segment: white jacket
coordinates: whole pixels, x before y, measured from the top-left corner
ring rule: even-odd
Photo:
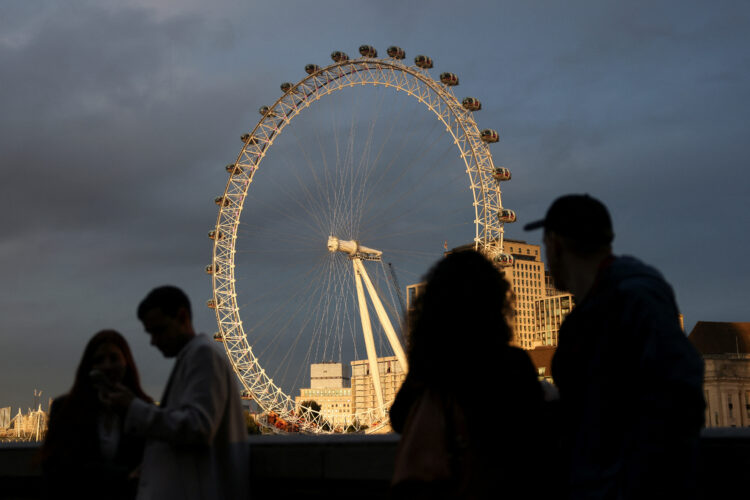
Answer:
[[[126,415],[125,424],[126,433],[147,437],[137,498],[141,500],[174,498],[185,499],[248,499],[248,458],[247,429],[242,411],[236,377],[224,355],[215,350],[206,336],[201,334],[196,336],[179,352],[160,406],[155,406],[137,399],[133,400]]]

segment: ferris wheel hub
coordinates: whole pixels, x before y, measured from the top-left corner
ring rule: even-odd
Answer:
[[[353,240],[343,240],[331,235],[328,239],[327,246],[328,250],[333,253],[337,251],[348,254],[350,259],[370,260],[381,261],[382,251],[373,249],[362,245],[357,241]]]

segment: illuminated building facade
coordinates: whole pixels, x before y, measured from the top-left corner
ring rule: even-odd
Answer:
[[[721,322],[708,322],[698,321],[688,337],[691,342],[702,355],[705,363],[704,382],[704,397],[706,402],[705,427],[750,427],[750,322],[737,323]]]
[[[513,266],[502,268],[506,278],[510,283],[515,296],[515,315],[513,325],[513,344],[525,349],[532,349],[541,344],[537,335],[535,305],[537,300],[546,297],[545,286],[545,274],[544,265],[540,258],[541,250],[539,245],[529,244],[521,240],[504,239],[504,250],[514,256]]]
[[[345,427],[351,423],[351,415],[353,410],[352,401],[352,390],[349,386],[349,367],[342,364],[343,363],[328,363],[310,364],[311,382],[311,388],[300,388],[300,395],[295,398],[298,411],[301,403],[307,401],[314,401],[320,405],[322,417],[335,427]]]
[[[351,361],[352,374],[351,382],[353,410],[357,412],[364,411],[378,406],[377,399],[368,360]],[[380,378],[384,404],[393,401],[405,377],[405,374],[395,356],[377,358],[379,374]]]
[[[558,342],[558,334],[561,323],[568,313],[572,310],[574,302],[572,294],[566,293],[558,293],[558,294],[546,297],[536,300],[534,306],[536,339],[539,346],[557,346]]]

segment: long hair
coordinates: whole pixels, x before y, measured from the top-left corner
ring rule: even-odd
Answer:
[[[511,337],[508,319],[512,313],[510,285],[490,261],[477,251],[462,251],[450,254],[433,266],[425,277],[426,285],[423,293],[418,296],[408,326],[408,342],[409,378],[421,385],[449,390],[476,385],[479,380],[478,375],[490,369],[499,351],[507,345]]]
[[[129,345],[123,336],[115,330],[102,330],[93,336],[86,345],[82,358],[78,366],[72,388],[63,399],[61,403],[50,416],[48,432],[42,451],[42,460],[64,447],[71,437],[75,438],[79,433],[94,427],[97,415],[101,408],[97,392],[92,382],[90,375],[94,362],[94,356],[99,347],[105,344],[113,344],[121,351],[125,360],[126,368],[122,383],[131,390],[136,397],[148,402],[152,402],[151,398],[144,392],[141,386],[137,369]]]

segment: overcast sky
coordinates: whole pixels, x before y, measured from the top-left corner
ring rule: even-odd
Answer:
[[[193,297],[197,329],[211,333],[217,329],[211,312],[203,305],[212,292],[203,268],[211,260],[211,245],[205,235],[217,218],[213,199],[227,183],[223,166],[237,158],[240,134],[253,128],[259,119],[257,108],[278,98],[280,82],[301,80],[306,63],[328,64],[333,49],[356,55],[359,44],[370,43],[382,53],[393,44],[406,48],[408,58],[423,52],[435,60],[434,78],[446,69],[460,75],[460,95],[476,95],[484,105],[477,121],[500,131],[502,142],[492,148],[495,163],[511,168],[514,179],[503,188],[503,204],[516,210],[520,223],[541,217],[556,195],[585,191],[608,203],[616,228],[615,252],[633,254],[660,269],[673,286],[689,332],[696,321],[750,321],[747,304],[750,161],[750,7],[744,1],[400,2],[316,2],[180,1],[5,1],[0,4],[0,198],[3,202],[0,254],[5,270],[0,291],[0,405],[31,406],[33,388],[44,390],[44,399],[67,391],[86,341],[101,328],[115,328],[124,333],[134,350],[146,391],[158,398],[172,364],[149,346],[133,311],[150,288],[165,283],[180,285]],[[506,228],[506,236],[538,243],[540,234],[523,234],[521,223]]]

